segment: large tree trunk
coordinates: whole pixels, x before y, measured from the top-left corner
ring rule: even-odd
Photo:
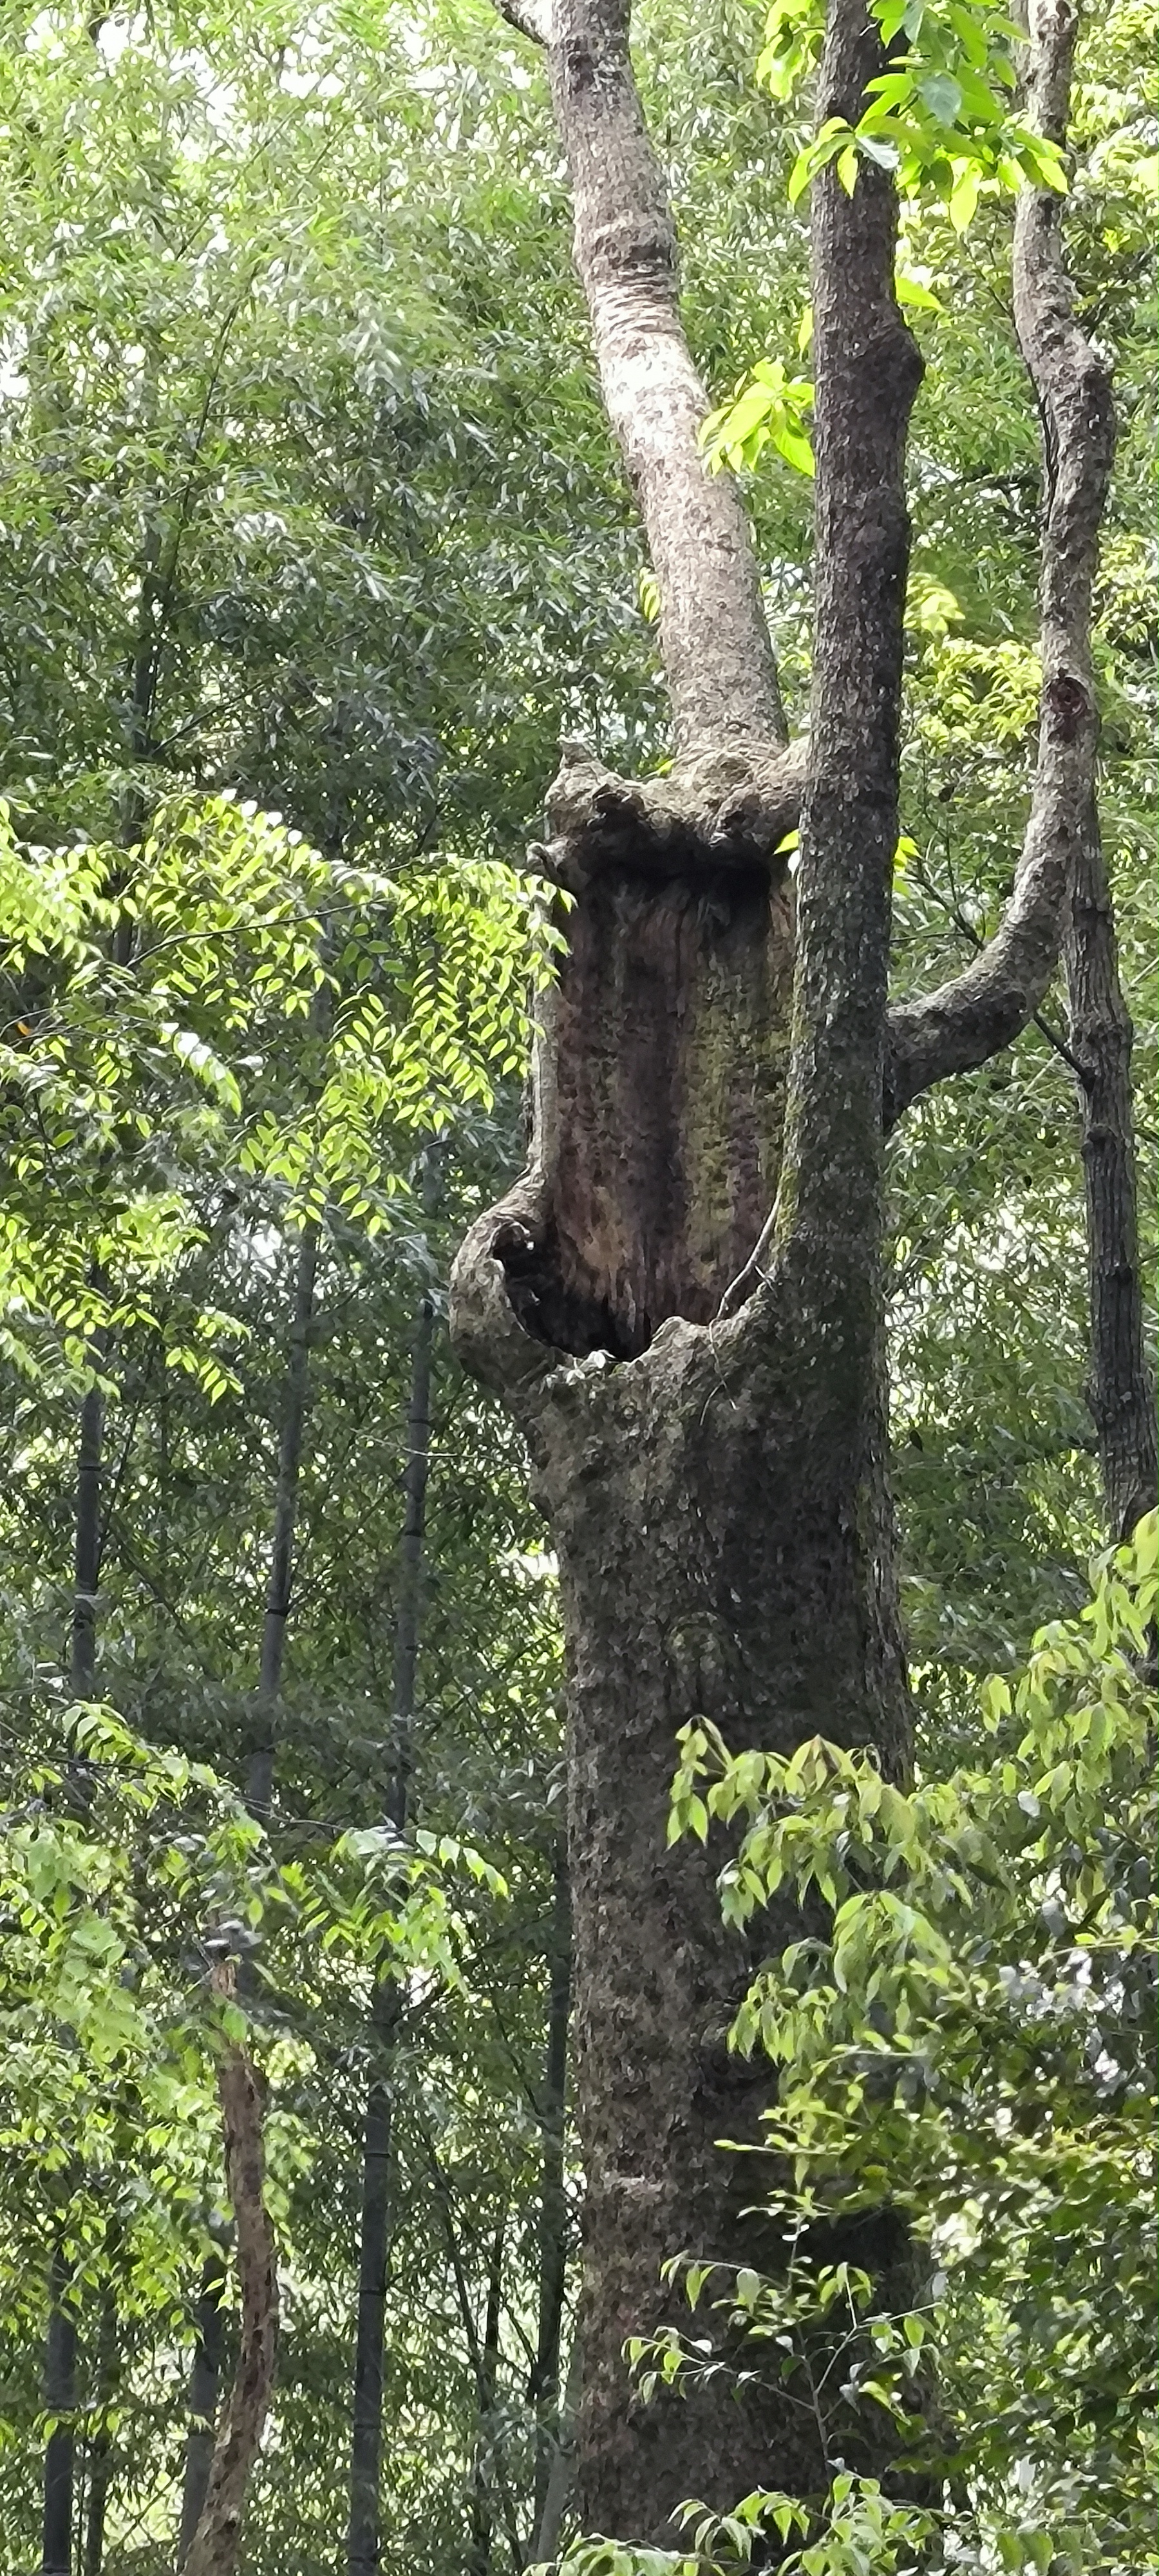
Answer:
[[[671,2546],[673,2507],[692,2494],[724,2507],[758,2484],[815,2496],[829,2481],[822,2427],[775,2378],[701,2377],[681,2403],[634,2407],[622,2358],[624,2339],[688,2317],[659,2274],[674,2253],[774,2270],[784,2257],[774,2225],[750,2214],[761,2168],[718,2152],[720,2138],[756,2142],[768,2076],[729,2055],[726,2035],[750,1962],[720,1919],[715,1875],[725,1850],[664,1840],[677,1729],[707,1717],[734,1743],[786,1752],[814,1734],[873,1749],[887,1774],[905,1772],[910,1730],[885,1456],[881,1310],[882,1124],[930,1083],[1006,1045],[1038,1002],[1053,969],[1095,735],[1084,626],[1108,453],[1104,377],[1061,308],[1056,217],[1034,213],[1020,228],[1020,332],[1065,470],[1047,533],[1042,729],[1034,804],[1007,920],[975,968],[926,1002],[887,1012],[907,531],[904,438],[921,364],[894,300],[895,192],[881,170],[860,163],[852,197],[829,168],[813,189],[817,497],[815,677],[807,773],[785,743],[737,495],[720,521],[695,451],[699,393],[679,328],[671,224],[631,80],[625,0],[500,0],[509,16],[547,43],[554,101],[575,190],[576,246],[608,405],[641,506],[660,585],[679,757],[665,781],[627,787],[567,744],[536,864],[571,893],[565,953],[537,1046],[531,1162],[520,1183],[466,1238],[453,1278],[452,1325],[465,1362],[502,1393],[524,1429],[558,1552],[568,1660],[576,2114],[586,2178],[577,2509],[586,2528]],[[862,0],[830,0],[818,115],[855,121],[882,54]],[[907,2250],[887,2213],[849,2229],[839,2250],[888,2282]],[[798,919],[779,846],[800,805]],[[878,2420],[861,2449],[846,2465],[880,2468],[888,2445]],[[761,1931],[775,1945],[803,1928],[785,1907]]]
[[[576,2110],[586,2178],[578,2508],[583,2524],[640,2541],[672,2541],[672,2508],[694,2493],[722,2506],[762,2481],[814,2493],[827,2482],[816,2423],[771,2383],[738,2396],[722,2373],[676,2404],[633,2409],[621,2352],[626,2337],[687,2316],[660,2269],[682,2246],[729,2265],[777,2263],[774,2231],[745,2213],[756,2195],[751,2162],[719,2153],[722,2137],[757,2142],[768,2077],[728,2053],[726,2032],[747,1980],[746,1949],[721,1923],[713,1856],[665,1840],[677,1729],[708,1716],[734,1741],[785,1751],[813,1732],[875,1747],[887,1771],[905,1769],[909,1721],[883,1460],[878,1358],[882,1061],[907,529],[900,480],[906,418],[920,366],[891,294],[895,210],[887,182],[870,174],[853,199],[828,186],[816,316],[829,392],[819,400],[819,673],[800,885],[812,924],[797,1009],[829,1017],[829,1051],[808,1056],[790,1134],[793,1256],[734,1320],[712,1320],[753,1250],[777,1187],[785,1129],[793,942],[791,888],[779,849],[800,785],[767,708],[764,744],[683,762],[661,789],[630,790],[571,758],[549,806],[548,869],[576,895],[558,993],[540,1054],[538,1147],[530,1174],[460,1255],[454,1310],[461,1348],[515,1397],[559,1554],[569,1673]],[[850,112],[879,57],[857,6],[830,40],[826,112]],[[716,724],[718,653],[708,638],[703,728],[682,705],[687,736]],[[602,54],[586,71],[573,41],[568,78],[585,99],[602,84]],[[856,2249],[880,2269],[900,2250],[888,2224]],[[848,279],[859,326],[850,336],[830,292],[835,271]]]

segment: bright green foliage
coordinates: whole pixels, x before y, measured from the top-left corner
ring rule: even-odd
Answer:
[[[720,1880],[725,1919],[743,1926],[781,1891],[825,1907],[824,1928],[792,1945],[757,1978],[735,2023],[734,2045],[766,2052],[782,2071],[768,2139],[787,2162],[781,2212],[790,2260],[783,2280],[743,2275],[716,2295],[762,2344],[784,2348],[783,2374],[815,2391],[832,2454],[871,2402],[890,2411],[921,2454],[925,2436],[910,2393],[934,2353],[951,2446],[939,2461],[960,2500],[941,2517],[943,2564],[1134,2572],[1154,2564],[1152,2399],[1155,1912],[1151,1697],[1138,1678],[1157,1606],[1155,1514],[1099,1567],[1093,1599],[1078,1619],[1044,1629],[1020,1675],[987,1683],[981,1697],[985,1759],[902,1791],[864,1755],[813,1739],[788,1760],[749,1752],[733,1758],[708,1728],[688,1727],[672,1802],[676,1832],[742,1819],[745,1831]],[[887,2204],[905,2213],[930,2266],[924,2297],[909,2315],[878,2314],[868,2276],[808,2262],[796,2248],[811,2220]],[[697,2369],[695,2349],[672,2337],[638,2355],[668,2380]],[[809,2356],[820,2329],[829,2355],[833,2311],[850,2319],[827,2378],[813,2379]],[[823,2576],[847,2563],[820,2534],[801,2564]],[[718,2535],[697,2565],[744,2564],[740,2550],[720,2560]],[[694,2305],[710,2275],[695,2265],[687,2282]]]
[[[483,1881],[494,1898],[506,1896],[502,1880],[482,1855],[454,1838],[426,1834],[414,1851],[378,1833],[346,1833],[329,1849],[279,1864],[235,1793],[205,1765],[141,1739],[111,1708],[44,1706],[33,1756],[9,1768],[8,1809],[0,1852],[0,2035],[4,2073],[0,2127],[8,2218],[0,2263],[0,2307],[7,2333],[38,2333],[44,2228],[66,2259],[75,2309],[112,2274],[123,2327],[180,2337],[190,2269],[209,2248],[225,2193],[214,2059],[223,2037],[256,2046],[273,2087],[266,2134],[270,2208],[284,2228],[297,2183],[313,2162],[310,2135],[291,2103],[313,2064],[308,2039],[269,2027],[261,1993],[279,1980],[307,1987],[318,1959],[339,1958],[362,1979],[385,1959],[400,1980],[420,1976],[429,1987],[460,1980],[455,1881]],[[248,2012],[214,1992],[209,1970],[223,1954],[247,1955],[260,1948],[259,1990]]]
[[[974,0],[951,0],[933,7],[925,0],[872,0],[872,12],[889,53],[889,69],[868,85],[869,104],[853,127],[839,117],[825,120],[799,155],[788,183],[794,203],[817,171],[835,160],[842,183],[852,193],[859,157],[895,173],[904,199],[928,193],[946,203],[954,229],[965,231],[983,186],[1014,191],[1024,183],[1065,190],[1065,168],[1058,149],[1012,112],[1018,29],[1003,12]],[[757,70],[773,97],[788,102],[819,55],[824,19],[812,0],[773,0]]]
[[[918,2508],[890,2501],[876,2480],[839,2473],[820,2519],[793,2497],[771,2490],[755,2490],[726,2515],[712,2515],[693,2499],[684,2505],[678,2518],[687,2527],[689,2547],[673,2550],[637,2550],[601,2540],[580,2544],[561,2563],[560,2576],[739,2576],[758,2552],[758,2564],[766,2564],[769,2547],[777,2548],[776,2564],[785,2576],[914,2576],[930,2563],[928,2545],[936,2528],[934,2518]]]
[[[0,970],[9,998],[8,1041],[0,1041],[5,1191],[0,1317],[8,1359],[41,1368],[54,1338],[68,1370],[83,1369],[96,1334],[150,1324],[149,1289],[168,1279],[200,1230],[188,1183],[210,1161],[285,1186],[284,1222],[318,1221],[330,1203],[374,1232],[386,1221],[395,1174],[381,1171],[386,1134],[437,1133],[461,1106],[494,1107],[496,1081],[522,1065],[528,1044],[527,993],[548,974],[555,935],[529,881],[493,860],[423,861],[395,880],[322,859],[278,819],[229,802],[180,796],[162,801],[144,843],[46,851],[21,849],[0,815]],[[195,1372],[212,1397],[226,1384],[209,1315],[201,1314],[195,1340],[171,1345],[169,1363]],[[278,1049],[294,1020],[304,1024],[299,1060],[308,1096],[279,1096]]]
[[[754,467],[768,446],[799,472],[812,476],[814,469],[812,449],[804,424],[812,405],[813,386],[804,378],[787,379],[780,361],[760,361],[753,371],[751,381],[731,404],[711,413],[703,425],[702,441],[710,467],[717,471],[724,463],[736,470]]]

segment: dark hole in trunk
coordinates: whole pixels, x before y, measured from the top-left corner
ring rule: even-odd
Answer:
[[[695,865],[665,874],[617,860],[589,878],[566,923],[570,947],[561,969],[554,1037],[558,1138],[548,1211],[536,1237],[520,1225],[501,1228],[493,1245],[506,1270],[511,1302],[530,1334],[577,1357],[603,1349],[620,1362],[638,1357],[670,1316],[706,1326],[751,1252],[775,1194],[782,1136],[792,961],[792,898],[782,865],[716,866],[702,844]]]

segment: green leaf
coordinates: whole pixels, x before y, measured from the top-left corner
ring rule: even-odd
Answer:
[[[962,89],[960,83],[947,73],[934,73],[918,83],[918,93],[931,114],[942,125],[953,126],[959,117],[962,105]]]

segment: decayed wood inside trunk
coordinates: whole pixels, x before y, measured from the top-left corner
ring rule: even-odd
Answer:
[[[665,1319],[711,1324],[725,1291],[751,1254],[776,1190],[783,1134],[793,967],[793,901],[782,827],[795,811],[796,775],[790,755],[776,754],[759,763],[740,755],[718,762],[707,799],[703,778],[630,787],[589,762],[567,763],[548,806],[555,837],[537,858],[571,897],[563,919],[567,943],[544,1045],[550,1096],[541,1111],[542,1182],[536,1196],[515,1209],[499,1245],[512,1302],[525,1328],[558,1351],[581,1356],[602,1349],[621,1361],[641,1355]]]

